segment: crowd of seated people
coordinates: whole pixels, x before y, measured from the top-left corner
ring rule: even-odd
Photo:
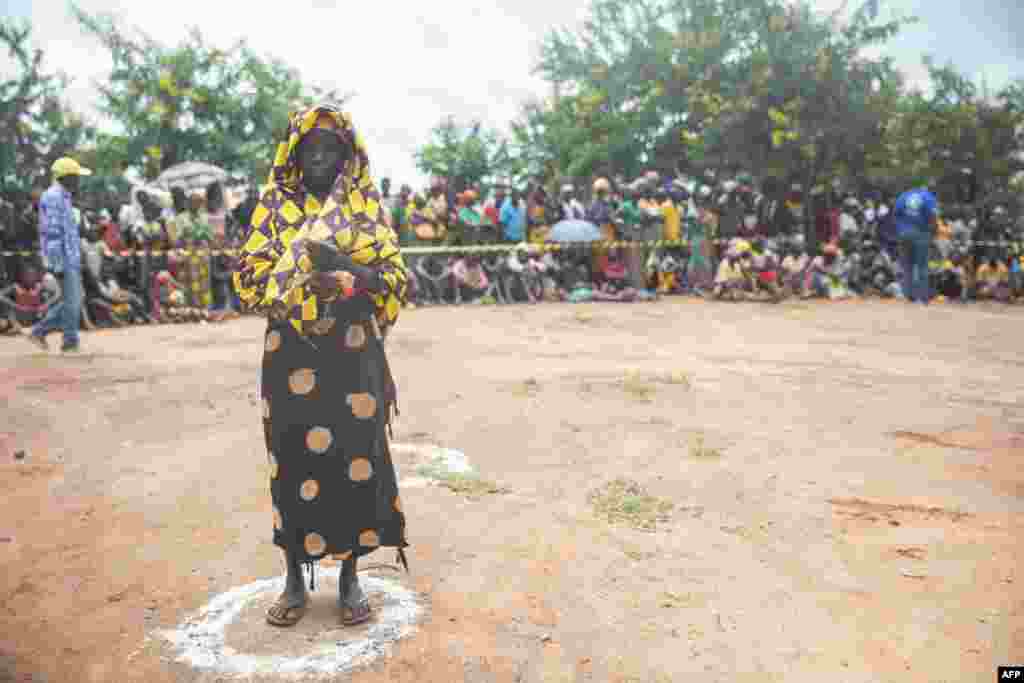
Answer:
[[[613,301],[648,301],[664,295],[689,295],[718,300],[779,302],[788,298],[841,300],[860,297],[903,298],[908,284],[889,219],[893,194],[815,188],[805,210],[802,186],[783,188],[769,178],[757,188],[748,174],[720,180],[711,175],[665,180],[650,172],[632,183],[596,180],[588,204],[572,184],[563,186],[555,197],[539,186],[522,190],[498,186],[489,197],[473,189],[450,196],[443,182],[434,181],[427,192],[416,195],[406,186],[393,198],[385,190],[382,202],[406,252],[411,305]],[[83,327],[208,321],[237,317],[241,309],[231,284],[236,248],[245,240],[251,201],[227,213],[219,183],[192,195],[173,190],[169,207],[142,189],[113,221],[111,210],[76,211],[82,237]],[[941,212],[930,261],[930,289],[938,301],[1024,302],[1020,225],[1003,205],[979,207],[954,204]],[[60,286],[34,255],[38,221],[34,198],[0,205],[0,333],[16,332],[38,320],[60,295]],[[618,245],[550,242],[551,225],[563,220],[587,220]]]
[[[223,192],[218,183],[189,198],[182,192],[173,192],[174,208],[161,206],[156,197],[142,189],[134,193],[134,202],[122,208],[115,223],[110,210],[74,210],[81,238],[82,324],[83,329],[172,322],[218,321],[239,316],[240,306],[230,284],[235,264],[234,250],[242,243],[247,216],[241,211],[232,214],[223,209]],[[40,319],[61,294],[57,280],[45,271],[38,255],[37,206],[27,201],[20,211],[11,202],[3,202],[0,211],[0,333],[18,333]]]

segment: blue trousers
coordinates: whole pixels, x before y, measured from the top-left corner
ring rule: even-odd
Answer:
[[[926,303],[930,300],[929,273],[929,256],[931,241],[930,235],[915,231],[902,236],[901,264],[903,272],[903,279],[902,286],[904,294],[910,301]]]
[[[72,270],[66,272],[63,277],[59,278],[62,286],[62,297],[60,301],[49,308],[44,318],[33,327],[32,334],[41,337],[58,329],[63,329],[63,347],[77,346],[79,342],[79,329],[81,314],[82,287],[81,272]]]

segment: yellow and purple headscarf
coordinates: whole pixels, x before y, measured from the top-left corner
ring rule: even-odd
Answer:
[[[385,221],[379,194],[372,180],[365,144],[354,128],[349,115],[329,106],[319,105],[291,115],[286,139],[278,145],[268,186],[264,188],[251,220],[251,230],[240,256],[240,270],[234,274],[234,287],[246,306],[287,320],[301,335],[313,332],[324,311],[309,286],[313,268],[305,246],[310,241],[330,241],[359,264],[380,270],[385,290],[373,296],[376,318],[382,332],[394,324],[407,297],[407,271],[397,245],[397,237]],[[332,190],[322,204],[303,187],[298,162],[298,148],[303,137],[316,127],[332,130],[352,146],[353,152],[338,177]]]

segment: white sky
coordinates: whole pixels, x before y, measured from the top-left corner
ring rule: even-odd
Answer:
[[[550,26],[574,24],[586,15],[587,0],[492,0],[486,4],[470,0],[439,0],[429,3],[395,0],[371,3],[292,0],[285,3],[238,2],[234,0],[175,0],[171,2],[100,0],[78,0],[86,12],[109,11],[168,45],[182,40],[190,24],[198,24],[209,41],[226,46],[243,36],[257,52],[273,54],[299,69],[306,80],[357,93],[349,108],[356,124],[366,139],[376,176],[391,176],[395,186],[407,181],[417,187],[424,180],[414,167],[413,153],[435,123],[449,113],[461,119],[480,118],[488,125],[505,128],[527,96],[547,94],[543,81],[531,75],[539,39]],[[926,50],[976,76],[983,70],[996,88],[1014,75],[1024,75],[1024,46],[1006,26],[1024,26],[1016,0],[980,0],[976,8],[988,28],[964,20],[968,5],[953,4],[945,11],[924,0],[882,0],[883,17],[892,7],[926,17],[926,21],[910,29],[888,51],[911,78],[921,78],[920,54]],[[62,69],[76,79],[66,97],[80,112],[95,112],[96,97],[91,82],[104,79],[111,65],[105,51],[77,27],[64,0],[0,0],[5,13],[31,19],[36,44],[46,50],[48,67]],[[842,0],[815,0],[824,9],[836,8]],[[6,67],[5,56],[0,56],[0,69]],[[863,0],[850,0],[851,10]]]

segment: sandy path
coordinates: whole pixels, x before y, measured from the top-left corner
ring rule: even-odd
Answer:
[[[672,300],[651,304],[408,310],[389,343],[402,409],[395,440],[456,446],[507,492],[468,500],[440,487],[410,488],[402,494],[409,519],[411,576],[401,579],[430,600],[429,619],[385,661],[350,677],[355,681],[815,681],[991,681],[997,664],[1024,663],[1024,579],[1018,565],[1024,533],[1024,317],[1014,308],[909,307],[880,303],[728,305]],[[0,341],[0,681],[217,681],[220,677],[175,663],[152,630],[173,625],[218,592],[282,572],[278,551],[271,545],[267,469],[255,398],[262,322],[247,319],[216,326],[150,327],[88,334],[82,358],[43,357],[18,339]],[[629,477],[676,507],[653,533],[610,525],[593,515],[587,492],[616,477]],[[238,644],[266,639],[257,612],[232,635]],[[313,596],[326,609],[333,595],[326,588]]]

